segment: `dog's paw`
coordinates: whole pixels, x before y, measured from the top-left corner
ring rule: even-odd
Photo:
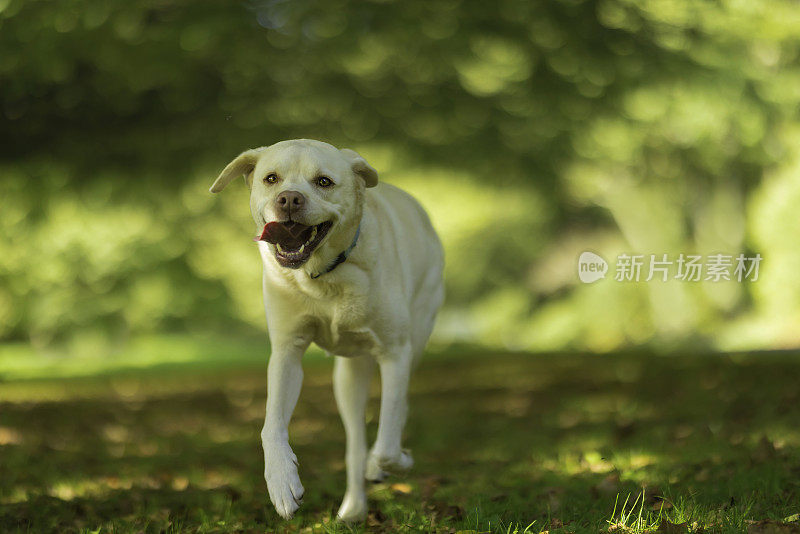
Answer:
[[[361,522],[366,518],[367,512],[367,505],[366,496],[364,495],[357,497],[346,494],[337,514],[337,519],[345,523],[351,524]]]
[[[378,464],[377,460],[373,455],[369,455],[367,462],[365,475],[365,479],[370,482],[376,483],[381,482],[388,476],[388,473],[382,470]]]
[[[381,481],[387,476],[387,472],[408,471],[413,465],[413,458],[409,449],[403,449],[395,454],[386,454],[375,451],[370,452],[367,462],[366,476],[367,480],[374,481]]]
[[[299,507],[302,501],[304,489],[300,481],[297,469],[297,459],[288,444],[265,447],[265,479],[271,501],[279,515],[285,519],[290,519]]]

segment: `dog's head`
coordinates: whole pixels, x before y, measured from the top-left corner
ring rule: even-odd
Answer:
[[[321,265],[328,262],[348,246],[361,219],[365,187],[374,187],[378,180],[377,172],[357,153],[348,149],[339,149],[319,141],[301,139],[280,142],[270,146],[245,151],[227,165],[210,189],[212,193],[220,192],[237,176],[243,175],[251,191],[250,200],[251,213],[261,233],[258,239],[269,243],[278,264],[288,268],[298,268],[311,260]]]

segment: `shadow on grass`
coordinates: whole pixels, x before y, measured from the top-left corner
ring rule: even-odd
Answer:
[[[749,519],[781,519],[800,511],[800,387],[800,358],[796,355],[658,357],[646,355],[489,355],[477,359],[440,358],[423,363],[414,378],[406,442],[417,460],[411,473],[370,489],[371,514],[366,529],[377,531],[447,531],[455,529],[496,530],[533,523],[530,531],[596,532],[608,529],[615,500],[647,488],[643,510],[720,532],[743,532]],[[117,532],[162,531],[347,531],[330,522],[342,496],[344,480],[344,436],[331,394],[328,362],[308,364],[304,386],[290,432],[306,491],[305,502],[297,517],[287,524],[268,506],[259,437],[265,400],[264,366],[132,374],[44,382],[6,383],[0,391],[0,531],[65,532],[101,529]],[[367,417],[374,436],[377,414],[377,388]]]

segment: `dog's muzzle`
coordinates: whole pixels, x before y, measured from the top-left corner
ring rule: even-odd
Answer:
[[[291,268],[298,268],[305,263],[333,225],[331,220],[315,225],[307,225],[291,220],[280,222],[274,221],[266,224],[261,234],[255,241],[264,241],[275,246],[275,258],[281,266]]]

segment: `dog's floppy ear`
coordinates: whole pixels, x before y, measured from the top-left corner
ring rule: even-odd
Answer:
[[[232,180],[241,175],[244,175],[249,187],[252,185],[252,173],[262,148],[246,150],[238,156],[226,166],[210,188],[210,192],[217,193],[223,190]]]
[[[351,163],[353,172],[361,177],[364,181],[367,187],[373,187],[377,185],[378,181],[378,174],[376,170],[366,162],[366,160],[355,151],[348,149],[341,149],[340,151]]]

